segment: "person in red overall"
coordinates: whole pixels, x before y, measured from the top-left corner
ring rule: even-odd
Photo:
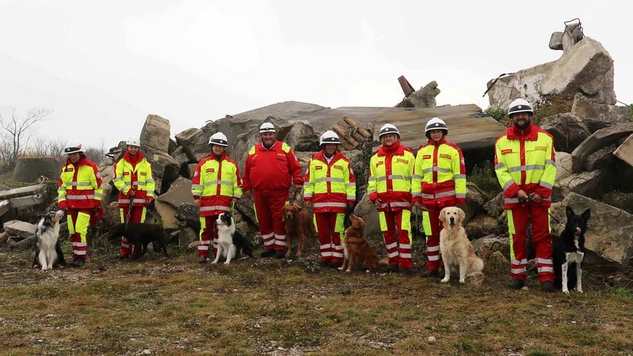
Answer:
[[[341,242],[341,238],[344,233],[344,221],[347,210],[352,210],[356,197],[355,177],[349,160],[337,149],[340,142],[338,135],[329,129],[320,137],[320,143],[322,150],[314,154],[308,165],[304,188],[304,199],[308,207],[312,206],[314,214],[314,219],[320,245],[321,264],[337,268],[342,265],[344,254],[344,248]]]
[[[276,133],[273,123],[265,122],[259,127],[261,142],[253,146],[248,153],[242,180],[244,193],[253,196],[257,218],[261,235],[264,243],[264,250],[261,254],[262,257],[271,257],[284,258],[286,251],[286,234],[283,219],[283,207],[289,202],[289,189],[293,183],[296,192],[303,188],[302,168],[293,151],[287,144],[276,140]]]
[[[367,191],[370,199],[377,207],[381,231],[382,231],[389,261],[389,270],[395,272],[401,270],[405,273],[412,274],[417,272],[412,260],[411,220],[410,220],[412,203],[411,182],[415,161],[415,157],[410,148],[401,145],[399,130],[393,124],[384,124],[379,132],[379,139],[382,144],[376,153],[370,158],[370,172]]]
[[[88,159],[85,155],[85,149],[81,143],[71,142],[63,150],[68,155],[68,159],[62,168],[58,183],[58,207],[66,212],[70,240],[72,244],[73,260],[69,265],[73,267],[80,267],[85,264],[87,256],[87,232],[92,217],[98,214],[103,193],[101,176],[96,164]]]
[[[200,222],[201,226],[198,247],[198,263],[207,263],[209,252],[209,246],[212,245],[214,257],[217,252],[217,231],[214,227],[219,215],[225,212],[230,212],[233,206],[242,195],[242,183],[237,163],[228,157],[225,150],[228,145],[228,138],[221,132],[217,132],[210,137],[209,142],[212,151],[210,155],[199,162],[193,176],[191,189],[195,204],[200,208]]]
[[[427,270],[423,272],[422,277],[440,277],[439,269],[441,265],[440,252],[440,243],[439,234],[444,225],[439,219],[439,213],[443,208],[466,203],[466,172],[464,159],[461,150],[453,143],[447,141],[448,129],[446,124],[441,118],[431,118],[425,128],[425,134],[429,141],[420,147],[417,153],[416,162],[412,182],[413,201],[416,206],[421,206],[423,210],[423,226],[426,237],[427,253]]]
[[[131,222],[134,223],[145,223],[147,209],[155,196],[155,182],[153,178],[151,163],[146,158],[140,151],[140,142],[136,139],[130,139],[126,141],[127,150],[123,156],[113,167],[113,183],[115,187],[119,192],[118,197],[118,205],[120,213],[120,219],[121,223]],[[124,235],[121,241],[120,258],[125,259],[129,257],[132,252],[133,247]],[[130,212],[130,205],[132,208]]]

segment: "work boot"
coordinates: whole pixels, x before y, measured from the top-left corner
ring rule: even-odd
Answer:
[[[433,278],[440,277],[440,275],[438,269],[428,269],[422,273],[421,276],[424,278]]]
[[[399,272],[399,266],[397,265],[389,265],[387,268],[387,272],[390,273],[395,273]]]
[[[418,273],[419,272],[417,268],[413,267],[409,268],[407,268],[401,269],[404,274],[410,275],[414,275]]]
[[[555,291],[555,287],[554,282],[550,281],[546,281],[542,283],[541,284],[541,290],[545,292],[551,293]]]
[[[203,264],[207,263],[208,259],[209,258],[202,256],[204,257],[199,257],[198,262],[199,264]]]
[[[512,290],[513,289],[517,290],[523,288],[524,284],[524,281],[518,278],[514,278],[510,281],[509,286]]]
[[[75,258],[70,264],[71,267],[81,267],[85,265],[85,259],[79,258]]]
[[[276,254],[275,250],[271,249],[267,249],[263,251],[262,251],[260,255],[261,257],[266,258],[274,256]]]
[[[276,250],[275,252],[275,256],[278,260],[279,259],[285,258],[286,254],[286,250],[284,249],[282,250]]]

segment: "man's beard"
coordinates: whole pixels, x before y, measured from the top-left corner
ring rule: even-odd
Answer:
[[[528,128],[530,126],[531,120],[529,119],[527,120],[525,120],[524,124],[519,124],[515,122],[514,125],[516,127],[520,130],[524,130]]]

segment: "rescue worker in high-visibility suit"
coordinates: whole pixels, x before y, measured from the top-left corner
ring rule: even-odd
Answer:
[[[510,279],[509,287],[513,289],[522,289],[527,276],[526,267],[527,262],[526,239],[528,223],[531,222],[532,230],[532,241],[535,247],[538,273],[542,291],[554,292],[554,272],[552,254],[552,237],[548,212],[551,205],[551,196],[556,174],[555,152],[552,135],[530,122],[534,112],[531,106],[525,99],[516,99],[509,105],[508,114],[513,123],[502,136],[498,138],[495,144],[495,169],[498,180],[504,192],[504,207],[507,213],[510,238]]]
[[[211,148],[211,154],[199,162],[193,176],[191,189],[195,204],[200,207],[200,229],[198,247],[198,263],[206,263],[209,257],[209,247],[212,246],[213,257],[217,252],[217,231],[215,227],[215,223],[221,213],[230,212],[232,208],[242,196],[242,181],[237,163],[228,156],[225,151],[228,144],[228,138],[221,132],[217,132],[211,136],[208,143]]]
[[[269,257],[284,258],[286,253],[286,233],[283,218],[283,207],[289,202],[289,189],[293,183],[295,192],[300,191],[303,187],[302,168],[293,151],[287,144],[276,140],[276,133],[274,125],[268,121],[261,125],[259,130],[261,142],[255,145],[249,150],[242,179],[244,193],[253,196],[257,218],[264,245],[264,250],[261,254],[262,257]]]
[[[447,141],[448,127],[442,119],[436,117],[429,120],[426,125],[425,132],[428,142],[420,147],[417,153],[415,167],[412,182],[412,193],[415,206],[422,207],[423,215],[423,226],[426,237],[427,253],[427,270],[421,275],[425,277],[440,277],[439,270],[441,265],[439,241],[439,235],[443,225],[439,218],[439,212],[445,207],[455,206],[466,202],[466,171],[462,152],[455,144]]]
[[[71,141],[64,149],[64,153],[68,155],[68,160],[62,167],[58,183],[58,207],[66,212],[70,240],[72,244],[73,260],[69,265],[73,267],[80,267],[85,264],[87,256],[87,233],[92,217],[99,215],[101,201],[103,196],[102,179],[98,167],[85,156],[85,149],[81,143]]]
[[[320,136],[320,143],[322,150],[314,154],[307,167],[304,188],[304,199],[308,207],[313,207],[314,219],[320,245],[320,263],[327,266],[338,267],[342,265],[344,254],[344,249],[341,241],[344,233],[344,221],[346,212],[352,209],[356,200],[356,188],[354,174],[349,160],[337,149],[340,142],[339,136],[329,129]]]
[[[415,157],[410,148],[401,145],[399,130],[393,124],[384,124],[379,131],[379,139],[382,144],[376,153],[370,158],[370,172],[368,182],[369,199],[376,205],[379,216],[380,227],[383,234],[389,261],[389,271],[395,272],[399,270],[409,274],[417,272],[412,261],[412,249],[411,226],[410,218],[412,205],[411,182],[415,161]]]
[[[126,223],[129,213],[129,222],[136,223],[145,223],[147,209],[155,197],[155,181],[153,177],[151,164],[140,150],[140,143],[138,139],[132,138],[126,141],[127,150],[119,161],[116,162],[113,168],[113,183],[115,187],[119,192],[118,197],[118,205],[120,213],[120,219],[121,223]],[[133,245],[123,236],[121,242],[120,259],[125,259],[129,257],[132,252]],[[132,210],[129,212],[130,204],[132,204]]]

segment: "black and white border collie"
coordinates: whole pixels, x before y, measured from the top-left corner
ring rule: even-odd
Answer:
[[[235,259],[241,252],[253,259],[253,251],[250,242],[240,232],[236,230],[234,220],[231,214],[226,212],[219,215],[218,219],[215,222],[218,234],[218,245],[215,260],[211,263],[215,264],[218,263],[221,257],[225,258],[224,264],[229,264],[231,260]]]
[[[65,266],[66,264],[59,242],[60,221],[64,214],[64,211],[58,210],[59,211],[47,213],[39,222],[37,226],[36,235],[37,240],[35,250],[35,255],[33,263],[33,268],[37,268],[41,266],[41,270],[49,270],[56,266]]]
[[[581,264],[583,260],[585,252],[585,239],[584,235],[587,229],[587,223],[590,217],[590,209],[586,209],[583,213],[579,215],[575,213],[571,207],[567,206],[566,211],[567,221],[564,230],[554,244],[553,254],[555,274],[555,283],[557,287],[562,287],[562,292],[568,294],[570,289],[575,289],[582,294],[582,271]]]

